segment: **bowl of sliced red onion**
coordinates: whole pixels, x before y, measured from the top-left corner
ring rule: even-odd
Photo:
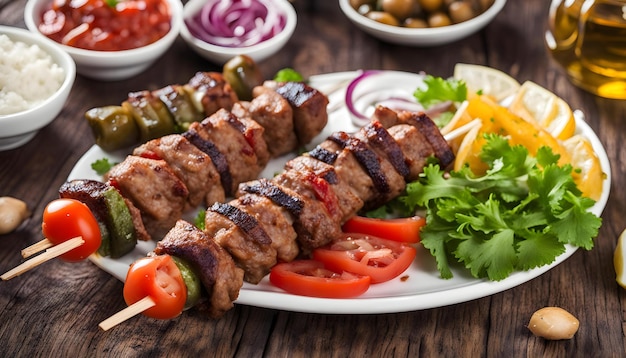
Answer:
[[[211,62],[221,65],[236,55],[246,55],[257,61],[261,61],[277,52],[285,45],[292,35],[295,29],[297,21],[297,15],[291,3],[286,0],[191,0],[184,6],[184,25],[181,29],[181,36],[194,51]]]

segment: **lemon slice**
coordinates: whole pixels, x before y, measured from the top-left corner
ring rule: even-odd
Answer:
[[[571,137],[574,133],[576,128],[574,115],[568,104],[562,99],[550,91],[539,85],[530,81],[525,81],[517,92],[510,105],[509,110],[527,121],[534,123],[542,127],[556,138],[563,140]]]
[[[466,134],[462,138],[457,150],[453,170],[458,171],[469,161],[472,156],[476,154],[474,146],[478,135],[482,126],[482,122],[477,119],[468,123],[464,126],[457,129],[458,130],[467,130]]]
[[[507,74],[496,69],[479,65],[459,63],[455,65],[453,77],[458,80],[463,80],[466,84],[468,88],[468,96],[470,97],[480,91],[483,95],[487,95],[499,102],[517,93],[520,87],[519,82]]]
[[[614,252],[614,266],[616,274],[616,281],[621,287],[626,288],[626,270],[624,258],[626,255],[626,229],[621,234],[618,239],[617,245]]]
[[[582,191],[583,195],[595,200],[598,200],[602,194],[603,182],[606,176],[602,169],[600,161],[591,144],[587,139],[580,135],[574,135],[561,143],[570,156],[573,169],[572,175],[579,189]]]

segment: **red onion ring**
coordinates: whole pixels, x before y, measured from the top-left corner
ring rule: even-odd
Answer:
[[[361,126],[369,123],[370,119],[367,115],[357,108],[357,102],[367,108],[371,108],[377,105],[382,105],[394,110],[403,110],[415,112],[423,112],[432,117],[437,117],[442,113],[447,111],[451,105],[450,101],[443,102],[426,109],[414,98],[412,93],[402,94],[399,96],[390,92],[387,86],[374,87],[364,92],[360,90],[357,97],[356,89],[364,80],[374,76],[386,74],[384,70],[366,70],[361,72],[348,85],[346,89],[345,102],[347,108],[353,119],[354,124]]]
[[[198,13],[185,21],[192,35],[210,44],[227,47],[247,47],[260,43],[273,37],[284,29],[286,24],[286,15],[279,10],[275,4],[268,0],[208,0]]]

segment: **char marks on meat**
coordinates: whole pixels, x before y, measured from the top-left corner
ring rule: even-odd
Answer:
[[[288,194],[286,192],[269,180],[265,178],[240,184],[238,197],[243,195],[243,193],[259,194],[268,198],[278,205],[285,209],[295,217],[299,216],[302,210],[303,205],[304,205],[302,201],[296,197]]]
[[[210,156],[199,149],[182,135],[174,134],[149,141],[133,150],[133,155],[142,157],[155,158],[159,158],[165,160],[174,172],[185,184],[189,192],[187,199],[188,204],[187,209],[194,208],[205,203],[211,203],[225,200],[225,194],[221,184],[220,176]]]
[[[153,252],[158,255],[167,254],[180,258],[188,262],[199,277],[206,292],[205,299],[196,307],[200,310],[206,312],[211,318],[218,318],[233,307],[233,302],[238,297],[239,291],[243,283],[243,270],[236,266],[231,256],[209,236],[191,224],[180,219],[158,244]]]
[[[266,84],[267,87],[272,88],[289,102],[294,111],[294,125],[297,138],[300,145],[304,145],[308,143],[326,126],[328,118],[327,112],[328,98],[324,94],[302,82],[286,82],[278,83],[275,82]]]
[[[221,73],[213,72],[197,72],[188,82],[187,86],[193,90],[195,102],[199,103],[201,112],[202,110],[205,116],[209,116],[221,109],[230,110],[238,100],[236,93],[228,82],[224,78]]]
[[[226,158],[232,180],[230,188],[224,188],[226,192],[231,194],[235,192],[239,183],[246,181],[255,179],[265,166],[265,163],[259,163],[255,150],[246,139],[243,132],[246,127],[231,112],[221,109],[201,122],[194,123],[190,126],[190,130],[196,131],[203,139],[212,142],[217,148]]]

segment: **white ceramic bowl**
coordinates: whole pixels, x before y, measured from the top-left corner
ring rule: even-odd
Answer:
[[[48,98],[32,108],[11,114],[0,115],[0,150],[7,150],[19,147],[27,142],[35,136],[37,131],[54,120],[62,109],[69,95],[76,76],[76,67],[72,58],[51,40],[43,38],[23,29],[5,26],[0,26],[0,33],[8,36],[12,42],[21,42],[30,45],[36,45],[50,56],[55,63],[64,70],[64,79],[59,89]]]
[[[125,79],[143,72],[171,47],[178,35],[182,24],[182,4],[180,0],[166,0],[170,6],[172,16],[171,29],[164,37],[153,43],[140,48],[120,51],[97,51],[82,49],[64,45],[60,45],[76,62],[78,73],[84,76],[105,81],[112,81]],[[24,18],[27,28],[32,32],[44,37],[38,30],[41,14],[45,5],[53,0],[29,0],[25,6]]]
[[[259,62],[279,51],[288,41],[291,37],[296,27],[297,21],[297,15],[292,5],[286,0],[272,0],[277,7],[286,15],[286,24],[282,31],[273,37],[258,44],[246,47],[224,47],[211,44],[197,38],[193,36],[185,24],[181,28],[181,36],[194,51],[204,58],[216,64],[221,65],[237,55],[246,55],[250,57],[255,61]],[[183,15],[184,19],[190,18],[199,12],[205,3],[205,0],[190,0],[184,7]]]
[[[349,0],[339,0],[340,7],[345,15],[359,28],[373,36],[387,42],[404,45],[415,46],[433,46],[446,44],[466,37],[476,32],[488,24],[502,9],[506,3],[506,0],[496,0],[492,6],[480,15],[467,21],[452,25],[435,28],[408,28],[386,25],[370,19],[360,14],[350,5]]]

